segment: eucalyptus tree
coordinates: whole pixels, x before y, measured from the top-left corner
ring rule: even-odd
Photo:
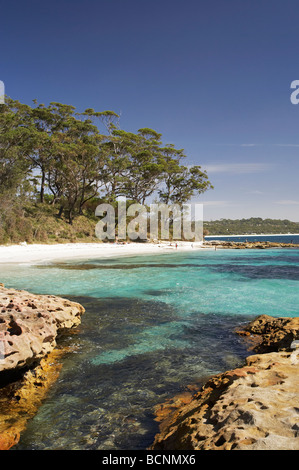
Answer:
[[[162,178],[163,162],[163,154],[161,150],[162,143],[160,134],[153,130],[148,128],[143,128],[138,130],[137,134],[123,131],[114,131],[113,135],[117,135],[120,139],[119,145],[120,153],[125,158],[126,166],[122,181],[121,195],[125,196],[134,201],[139,203],[144,204],[147,198],[151,196],[157,189]]]
[[[67,211],[69,222],[72,223],[75,214],[82,214],[84,205],[90,199],[98,195],[102,181],[102,176],[101,172],[103,165],[103,157],[101,151],[101,144],[103,137],[89,119],[83,121],[74,116],[69,116],[60,132],[56,132],[53,138],[53,149],[55,153],[55,162],[49,180],[49,187],[57,201],[59,201],[60,205],[59,216],[64,211]]]
[[[192,197],[200,195],[209,189],[213,188],[206,172],[198,165],[184,165],[183,161],[186,157],[182,149],[175,149],[171,143],[163,148],[164,154],[164,163],[162,183],[158,192],[161,201],[167,204],[172,203],[176,203],[181,205],[188,202]]]
[[[40,178],[39,201],[43,204],[46,188],[51,178],[51,174],[53,170],[55,161],[55,151],[54,147],[56,134],[63,131],[67,126],[68,121],[73,115],[76,107],[55,102],[51,102],[47,107],[43,104],[37,104],[37,100],[33,100],[36,106],[31,109],[30,117],[32,132],[32,138],[34,143],[32,151],[28,156],[31,161],[34,168]]]
[[[6,190],[16,193],[20,187],[30,183],[33,174],[39,203],[43,204],[50,202],[59,207],[58,215],[66,214],[71,224],[75,215],[83,213],[84,207],[90,199],[100,197],[110,203],[114,203],[119,196],[125,196],[128,200],[144,204],[157,193],[161,202],[183,204],[192,198],[212,187],[207,175],[199,166],[187,166],[184,162],[186,156],[182,149],[177,149],[172,145],[163,145],[161,134],[150,128],[141,128],[135,133],[119,129],[119,115],[113,111],[104,111],[98,112],[91,108],[79,113],[74,106],[53,102],[46,106],[34,100],[34,106],[26,105],[8,98],[5,105],[0,105],[0,194]],[[100,131],[98,124],[104,126],[105,132]],[[46,193],[52,196],[45,198]]]
[[[168,203],[177,203],[181,205],[190,201],[192,197],[195,197],[203,193],[209,189],[212,189],[213,187],[208,179],[207,173],[200,168],[202,167],[195,165],[190,167],[181,165],[177,167],[176,165],[171,163],[165,173],[166,182],[167,182],[166,190],[160,192],[161,200]]]
[[[8,97],[6,97],[5,104],[0,104],[0,194],[6,193],[14,196],[26,179],[30,172],[30,165],[27,158],[31,153],[34,145],[32,137],[33,128],[30,124],[30,107]]]

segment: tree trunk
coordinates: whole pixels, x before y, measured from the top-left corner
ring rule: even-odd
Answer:
[[[45,184],[46,174],[45,176],[45,171],[42,170],[41,186],[40,189],[40,202],[43,203],[44,201],[44,196]]]
[[[69,224],[72,225],[73,223],[73,208],[69,209]]]

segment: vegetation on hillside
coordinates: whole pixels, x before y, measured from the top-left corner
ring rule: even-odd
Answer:
[[[117,197],[126,197],[128,204],[135,202],[147,205],[149,200],[159,202],[182,205],[212,187],[207,174],[199,167],[185,164],[186,156],[183,149],[177,149],[171,144],[164,144],[160,133],[148,128],[141,128],[135,133],[120,129],[120,117],[113,111],[96,111],[87,108],[84,112],[77,112],[74,106],[53,102],[47,106],[33,101],[32,107],[7,97],[5,104],[0,104],[0,243],[33,242],[49,243],[54,242],[96,241],[95,226],[98,221],[94,211],[99,204],[107,202],[117,207]],[[252,218],[237,220],[221,219],[204,223],[204,233],[212,235],[279,233],[299,233],[299,223],[283,220]]]
[[[32,107],[7,97],[6,103],[0,105],[0,244],[21,241],[34,242],[93,240],[96,220],[94,213],[96,206],[104,201],[114,204],[119,196],[126,197],[128,201],[146,204],[149,198],[156,197],[158,202],[182,204],[212,187],[207,175],[199,166],[190,166],[183,163],[186,158],[183,150],[162,142],[162,135],[150,128],[141,128],[135,133],[122,130],[119,125],[119,116],[113,111],[96,112],[92,109],[87,109],[83,112],[77,112],[74,106],[53,102],[47,106],[34,101]]]
[[[247,219],[238,219],[234,220],[228,219],[223,219],[212,221],[208,221],[204,222],[205,235],[225,235],[268,234],[278,234],[299,233],[299,223],[293,222],[288,220],[253,218]]]

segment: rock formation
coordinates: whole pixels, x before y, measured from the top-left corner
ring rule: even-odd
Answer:
[[[17,444],[20,438],[21,433],[25,430],[28,420],[33,418],[46,396],[51,386],[58,378],[62,365],[61,359],[67,351],[64,349],[55,349],[41,360],[35,367],[24,372],[22,376],[16,377],[4,387],[0,388],[0,450],[8,450]]]
[[[58,332],[66,328],[70,328],[79,324],[84,310],[82,306],[74,302],[50,295],[34,295],[25,291],[21,291],[0,287],[0,371],[10,370],[30,365],[48,354],[56,345],[56,339]]]
[[[27,421],[35,415],[50,386],[57,378],[62,365],[60,359],[66,351],[62,348],[57,346],[57,336],[65,330],[79,325],[84,309],[80,304],[61,298],[49,295],[34,295],[25,291],[6,289],[1,284],[0,289],[0,430],[0,450],[8,450],[19,441],[20,433],[25,429]]]
[[[299,318],[274,318],[262,315],[238,333],[248,340],[252,350],[264,353],[248,356],[244,366],[210,378],[200,391],[184,404],[179,398],[157,407],[157,419],[161,421],[160,431],[150,449],[160,450],[299,450]]]
[[[298,248],[299,246],[298,244],[287,243],[271,242],[267,241],[249,242],[251,241],[243,242],[228,241],[218,240],[212,240],[210,241],[204,241],[203,247],[214,247],[224,249],[232,249],[230,248],[237,249],[256,249],[279,248]]]

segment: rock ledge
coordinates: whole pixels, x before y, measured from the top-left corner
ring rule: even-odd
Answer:
[[[6,289],[1,283],[0,288],[0,406],[1,410],[0,419],[0,450],[7,450],[16,445],[28,422],[36,413],[52,384],[56,381],[62,366],[61,358],[70,351],[71,347],[61,347],[57,342],[58,335],[66,329],[78,326],[81,321],[81,316],[85,310],[80,304],[58,297],[49,295],[35,295],[25,291]]]
[[[299,350],[298,346],[299,330],[299,318],[273,318],[263,314],[238,333],[248,340],[251,348],[255,352],[263,352],[248,357],[244,366],[213,377],[185,404],[179,400],[164,404],[156,408],[157,416],[162,416],[159,433],[155,438],[150,450],[299,450]]]
[[[2,285],[0,288],[0,372],[31,366],[35,362],[44,357],[56,347],[56,338],[59,332],[64,329],[76,326],[81,322],[81,316],[84,312],[84,308],[79,304],[59,297],[48,295],[35,295],[28,292],[12,289],[7,289]]]

